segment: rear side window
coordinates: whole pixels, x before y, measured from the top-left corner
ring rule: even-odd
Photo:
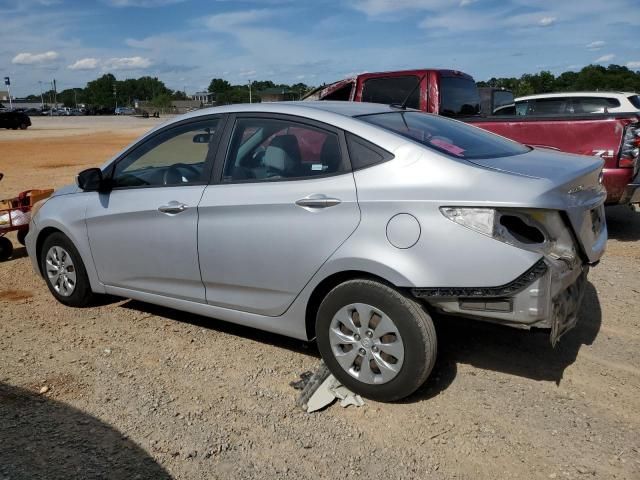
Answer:
[[[333,101],[349,101],[351,98],[351,93],[354,83],[349,83],[344,86],[335,90],[327,95],[322,97],[322,100]]]
[[[566,113],[584,114],[595,113],[606,113],[607,109],[620,107],[620,103],[616,98],[600,97],[576,97],[571,98],[571,102]]]
[[[410,93],[411,93],[406,107],[419,109],[419,104],[420,88],[415,88],[420,78],[412,75],[407,76],[376,78],[369,79],[365,81],[362,94],[362,101],[367,102],[387,104],[402,104]]]
[[[349,133],[346,134],[347,143],[352,169],[356,170],[372,166],[395,158],[392,154],[361,138]]]
[[[455,117],[460,116],[477,115],[480,111],[480,100],[478,90],[475,82],[471,79],[463,77],[452,77],[442,76],[440,79],[440,115]]]
[[[628,97],[628,100],[632,103],[634,107],[640,109],[640,96],[636,95],[633,95]]]
[[[439,116],[407,111],[368,115],[357,117],[364,121],[374,124],[420,143],[429,148],[452,157],[463,159],[478,159],[511,156],[525,153],[530,151],[529,147],[460,122]]]

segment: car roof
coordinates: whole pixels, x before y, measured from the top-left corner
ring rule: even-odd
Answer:
[[[220,113],[280,113],[306,116],[308,115],[312,117],[322,111],[348,117],[353,117],[361,115],[389,112],[395,110],[388,105],[382,104],[344,101],[292,101],[290,102],[272,102],[245,104],[236,104],[206,108],[197,110],[181,117],[184,118],[215,114]]]
[[[585,91],[583,92],[563,92],[540,94],[519,97],[514,100],[516,101],[546,98],[569,97],[625,97],[639,95],[635,92],[603,91]]]

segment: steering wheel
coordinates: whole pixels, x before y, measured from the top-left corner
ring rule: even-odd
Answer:
[[[201,172],[198,168],[192,165],[183,163],[177,163],[168,167],[165,171],[163,177],[163,185],[173,185],[182,183],[186,183],[200,176]],[[189,172],[194,174],[193,178],[185,179],[185,177],[180,170],[181,169],[189,170]]]

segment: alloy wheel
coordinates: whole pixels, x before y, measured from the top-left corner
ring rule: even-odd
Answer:
[[[45,258],[46,262],[46,271],[48,279],[54,290],[63,297],[67,297],[73,294],[76,286],[76,270],[72,259],[69,253],[63,248],[59,246],[53,246],[48,251]]]
[[[367,304],[359,303],[353,303],[341,308],[332,318],[329,334],[329,340],[334,357],[342,368],[355,379],[367,384],[383,384],[389,382],[398,375],[403,364],[405,353],[404,344],[398,329],[392,319],[379,309]]]

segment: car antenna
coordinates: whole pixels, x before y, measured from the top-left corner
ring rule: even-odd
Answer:
[[[406,110],[407,106],[407,104],[410,98],[419,86],[426,76],[426,74],[423,74],[418,80],[416,84],[409,93],[401,104],[393,103],[389,105],[393,108],[396,108],[404,110]]]

